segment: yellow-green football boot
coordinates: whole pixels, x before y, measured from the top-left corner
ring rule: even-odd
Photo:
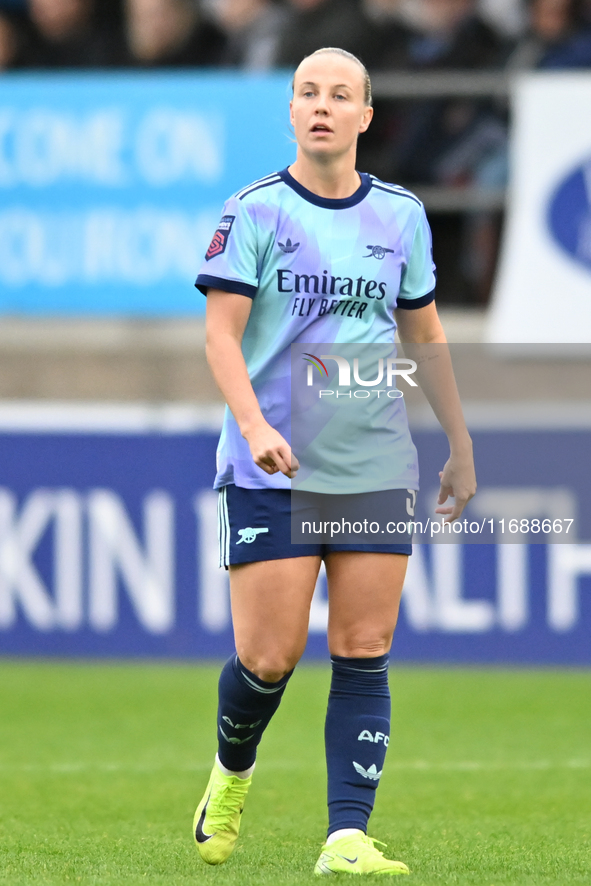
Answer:
[[[384,858],[383,853],[376,848],[374,844],[379,842],[359,832],[341,838],[323,846],[320,856],[314,869],[314,874],[345,874],[404,875],[410,874],[409,869],[404,863]]]
[[[252,781],[252,776],[242,779],[236,776],[226,776],[220,770],[216,760],[204,795],[196,810],[193,823],[193,831],[198,850],[203,860],[209,864],[214,865],[223,863],[233,851],[239,832],[242,813],[246,796]]]

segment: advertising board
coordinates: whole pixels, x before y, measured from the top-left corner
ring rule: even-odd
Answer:
[[[289,78],[284,73],[262,76],[225,73],[175,73],[161,72],[4,74],[0,81],[0,313],[173,315],[203,313],[203,300],[193,288],[196,273],[221,216],[223,203],[232,193],[256,179],[288,164],[294,158],[288,118]]]
[[[48,407],[0,408],[0,655],[195,658],[226,657],[233,649],[227,572],[217,566],[217,494],[212,490],[219,415],[190,407]],[[489,544],[417,544],[410,560],[392,656],[401,661],[591,665],[591,544],[574,537],[563,543],[539,543],[549,536],[534,530],[524,541]],[[480,474],[480,491],[467,510],[469,520],[496,519],[508,497],[520,502],[522,518],[531,522],[559,509],[588,526],[591,478],[587,469],[591,427],[571,429],[508,427],[497,422],[497,427],[471,427]],[[426,510],[445,451],[441,432],[426,428],[413,433],[420,456]],[[307,656],[326,656],[327,587],[321,575],[312,607]],[[548,483],[548,453],[562,452],[561,466]],[[519,449],[522,459],[511,457]]]

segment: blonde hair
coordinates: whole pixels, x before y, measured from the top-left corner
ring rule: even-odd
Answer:
[[[349,51],[336,47],[323,47],[304,57],[302,62],[309,58],[322,54],[338,54],[356,63],[361,70],[363,78],[364,96],[364,104],[370,108],[372,105],[372,94],[370,77],[366,68],[359,58]],[[295,72],[292,81],[292,93],[294,87],[295,77]]]

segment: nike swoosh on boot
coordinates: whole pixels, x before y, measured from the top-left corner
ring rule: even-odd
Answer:
[[[216,834],[207,835],[203,830],[203,824],[205,820],[206,813],[209,800],[208,800],[203,809],[197,824],[195,831],[195,836],[198,843],[204,843],[211,839]]]

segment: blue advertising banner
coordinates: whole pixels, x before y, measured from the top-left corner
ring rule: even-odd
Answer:
[[[203,300],[192,286],[199,266],[219,221],[224,199],[251,181],[289,164],[294,157],[288,117],[289,77],[284,73],[263,76],[225,73],[79,73],[71,74],[4,74],[0,81],[0,312],[47,314],[128,314],[161,315],[202,313]]]
[[[205,417],[198,409],[152,410],[131,406],[114,411],[61,409],[55,421],[48,406],[35,414],[33,406],[16,421],[0,421],[0,655],[193,658],[227,656],[233,648],[227,573],[218,567],[216,511],[218,495],[212,490],[218,417]],[[525,542],[492,544],[417,544],[410,560],[392,658],[407,661],[591,665],[591,545],[572,536],[566,543],[544,544],[535,529]],[[548,513],[578,514],[589,507],[591,478],[587,466],[591,430],[505,430],[472,430],[479,464],[483,466],[479,493],[470,506],[470,519],[496,518],[501,501],[512,494],[529,522]],[[431,496],[442,453],[440,431],[415,431],[427,496]],[[321,576],[312,606],[308,656],[326,656],[327,589]],[[548,452],[563,451],[569,468],[548,485]],[[510,455],[527,444],[527,466]],[[500,478],[484,466],[505,465]]]

